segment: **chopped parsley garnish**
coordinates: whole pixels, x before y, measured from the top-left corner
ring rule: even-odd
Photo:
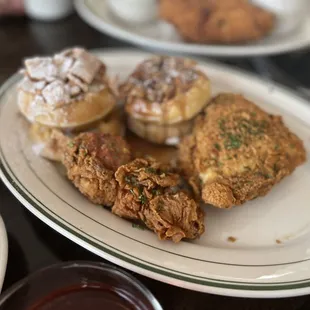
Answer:
[[[277,143],[274,147],[274,150],[277,150],[275,151],[279,150],[279,145]]]
[[[88,155],[88,149],[83,145],[81,145],[80,148],[80,150],[83,150],[85,155]]]
[[[225,129],[225,120],[223,119],[221,119],[218,121],[219,127],[222,131],[225,131],[226,127]]]
[[[138,224],[134,223],[132,223],[132,227],[135,228],[142,230],[146,229],[142,226]]]
[[[132,185],[136,185],[137,183],[137,178],[135,176],[131,175],[126,175],[124,178],[125,182],[128,184]]]
[[[256,117],[257,113],[256,115],[256,112],[252,112],[249,114],[253,117]]]
[[[259,176],[261,176],[265,178],[265,179],[269,179],[272,178],[272,175],[271,175],[267,173],[259,172],[255,173]]]
[[[158,211],[156,212],[160,212],[164,210],[164,204],[160,201],[157,206],[156,210]]]
[[[160,194],[160,190],[158,189],[153,189],[152,192],[153,196],[161,195]]]
[[[239,149],[241,147],[242,143],[242,142],[239,135],[229,134],[228,135],[228,136],[224,143],[225,147],[227,150],[234,149]]]
[[[138,198],[142,205],[146,204],[147,202],[148,201],[146,196],[142,193],[143,194],[140,194]]]
[[[264,129],[267,127],[268,123],[266,120],[259,121],[255,120],[241,119],[239,123],[239,128],[245,132],[252,135],[259,135],[264,133]]]
[[[292,144],[291,142],[290,147],[291,148],[293,148],[291,149],[295,148],[295,144]]]
[[[217,143],[215,143],[214,146],[219,152],[221,149],[220,145]]]
[[[72,141],[71,140],[68,144],[68,148],[69,147],[71,148],[75,146],[75,143]]]
[[[147,167],[146,169],[145,167],[145,171],[148,173],[156,174],[157,173],[156,169],[155,169],[151,167]]]

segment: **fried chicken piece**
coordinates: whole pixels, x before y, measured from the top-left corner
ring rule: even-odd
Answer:
[[[46,126],[35,122],[30,125],[29,135],[33,143],[32,147],[35,153],[50,160],[61,162],[64,153],[64,149],[72,138],[82,132],[97,132],[119,136],[125,136],[125,120],[123,116],[123,110],[118,105],[110,114],[100,121],[81,127],[73,131],[71,130],[63,130]]]
[[[235,205],[240,205],[247,201],[267,194],[274,185],[293,172],[297,166],[302,164],[306,159],[305,149],[301,140],[285,126],[280,116],[268,114],[257,106],[240,95],[225,93],[215,97],[207,107],[204,115],[200,116],[197,120],[192,134],[183,140],[179,148],[179,161],[186,175],[192,179],[199,177],[201,185],[201,193],[203,201],[220,208],[229,208]]]
[[[185,40],[200,43],[240,43],[260,39],[269,33],[273,29],[275,17],[272,13],[256,6],[246,0],[223,0],[219,1],[215,0],[160,0],[160,14],[162,18],[173,24]]]
[[[83,194],[91,201],[96,204],[107,206],[112,206],[116,198],[118,186],[114,176],[114,174],[118,167],[129,162],[131,158],[129,147],[125,141],[121,137],[112,135],[92,132],[80,134],[68,143],[64,153],[63,163],[67,169],[67,176],[80,191]]]
[[[183,238],[194,239],[201,235],[204,231],[204,213],[189,193],[180,175],[176,173],[167,165],[161,164],[152,159],[135,159],[134,161],[120,167],[115,174],[119,187],[118,195],[112,210],[113,213],[121,217],[134,220],[141,220],[145,225],[156,233],[161,240],[169,239],[175,242],[180,242]]]

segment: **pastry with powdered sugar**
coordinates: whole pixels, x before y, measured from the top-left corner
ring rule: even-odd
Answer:
[[[31,124],[30,134],[35,144],[35,151],[45,157],[55,160],[60,160],[61,153],[59,148],[62,143],[58,138],[63,135],[62,140],[79,132],[87,130],[96,130],[108,133],[110,127],[113,134],[119,134],[123,132],[121,116],[117,109],[117,87],[107,75],[105,65],[99,58],[82,48],[76,47],[61,52],[51,57],[35,57],[24,60],[24,67],[21,71],[23,77],[18,86],[17,100],[20,111]],[[114,125],[119,122],[119,126]]]
[[[139,136],[154,143],[163,144],[177,144],[180,138],[190,132],[195,117],[204,107],[209,100],[211,95],[210,82],[205,73],[201,71],[193,60],[184,58],[165,56],[154,56],[138,65],[135,70],[121,87],[121,95],[125,103],[125,110],[128,116],[128,127]]]

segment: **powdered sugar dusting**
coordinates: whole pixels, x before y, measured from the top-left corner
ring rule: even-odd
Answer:
[[[105,76],[101,73],[105,73],[105,66],[100,60],[82,48],[68,49],[52,57],[36,57],[25,60],[25,69],[22,70],[24,77],[19,86],[22,90],[36,95],[35,100],[38,104],[47,103],[50,107],[55,108],[71,102],[82,99],[86,92],[97,92],[105,87]]]
[[[79,78],[86,83],[89,84],[92,82],[96,74],[99,70],[101,66],[101,63],[99,59],[98,59],[94,56],[84,51],[81,51],[79,57],[75,62],[69,71],[69,74],[74,75]]]
[[[191,86],[194,81],[196,81],[201,73],[196,67],[196,63],[189,59],[165,56],[156,56],[145,61],[139,65],[133,74],[129,77],[128,82],[124,84],[123,89],[124,94],[128,97],[134,96],[146,99],[151,102],[156,102],[161,103],[171,98],[178,93],[187,91]]]
[[[57,71],[58,71],[56,66],[53,62],[51,58],[35,57],[37,58],[28,59],[25,61],[25,65],[27,72],[29,75],[31,79],[39,80],[46,79],[46,80],[55,78],[57,75]]]
[[[69,102],[70,102],[70,92],[66,86],[65,88],[65,85],[63,81],[57,80],[50,84],[45,87],[42,92],[42,95],[45,101],[49,104],[56,107],[60,104],[65,104]]]
[[[64,56],[58,54],[54,56],[54,61],[58,68],[58,74],[60,78],[65,79],[67,74],[72,66],[74,62],[74,61],[72,58]]]

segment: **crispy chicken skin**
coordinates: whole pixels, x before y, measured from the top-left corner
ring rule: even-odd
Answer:
[[[174,25],[185,40],[200,43],[236,43],[250,41],[260,39],[271,31],[274,25],[274,18],[273,14],[252,4],[247,0],[160,0],[160,13],[161,17]]]
[[[235,205],[240,205],[247,201],[267,194],[274,185],[293,172],[295,168],[306,160],[306,153],[302,141],[285,126],[280,116],[268,114],[242,96],[237,94],[224,93],[215,97],[207,107],[204,112],[197,120],[192,134],[183,140],[179,148],[179,161],[184,171],[192,180],[198,177],[200,180],[202,200],[219,208],[229,208]]]
[[[180,242],[183,238],[192,239],[199,237],[204,231],[204,214],[199,206],[191,196],[184,185],[183,181],[179,174],[173,172],[169,166],[161,164],[152,159],[135,159],[134,161],[120,167],[115,174],[119,187],[118,195],[112,210],[113,213],[121,217],[134,220],[141,220],[145,225],[156,233],[161,240],[169,239],[175,242]]]
[[[96,204],[107,206],[112,206],[116,198],[118,186],[114,176],[114,174],[118,167],[130,161],[131,157],[129,147],[125,141],[120,137],[100,133],[90,132],[80,134],[68,143],[64,153],[63,163],[67,169],[67,176],[80,191],[83,194],[91,201]]]

